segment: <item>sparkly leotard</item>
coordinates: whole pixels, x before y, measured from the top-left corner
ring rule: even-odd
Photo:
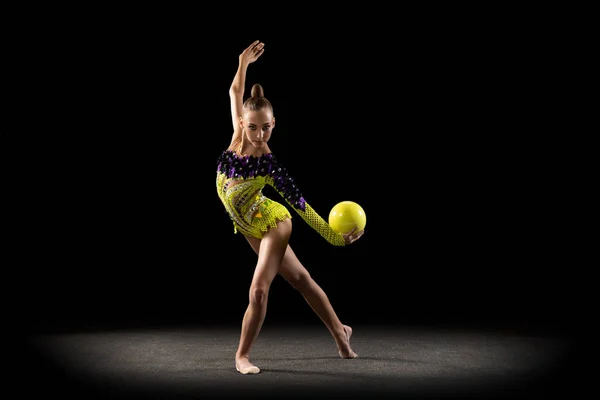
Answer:
[[[298,214],[316,231],[331,244],[337,246],[345,246],[342,235],[334,231],[328,223],[305,201],[304,197],[285,167],[280,163],[272,153],[266,153],[259,157],[253,156],[240,156],[235,151],[228,149],[221,154],[218,159],[216,182],[217,193],[232,221],[234,226],[234,232],[240,232],[250,237],[261,238],[270,227],[275,227],[277,222],[291,217],[289,210],[283,205],[263,195],[262,190],[265,185],[269,185],[275,189]]]

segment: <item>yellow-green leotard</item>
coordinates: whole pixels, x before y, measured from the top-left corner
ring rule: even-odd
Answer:
[[[266,185],[272,186],[302,218],[306,223],[330,243],[336,246],[345,246],[343,235],[334,231],[328,223],[305,201],[304,197],[285,167],[280,163],[272,153],[266,153],[259,157],[253,156],[241,156],[229,149],[223,152],[218,159],[216,182],[217,193],[232,221],[234,226],[234,232],[240,232],[245,235],[260,239],[270,227],[275,227],[277,222],[291,217],[289,210],[283,205],[263,195],[262,190]]]

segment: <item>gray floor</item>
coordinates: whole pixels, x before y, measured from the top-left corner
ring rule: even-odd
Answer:
[[[276,397],[305,396],[384,397],[407,396],[439,398],[456,397],[524,397],[544,393],[543,382],[551,377],[564,360],[570,345],[562,339],[461,329],[355,326],[351,343],[360,358],[351,360],[339,359],[334,341],[324,327],[276,327],[265,325],[254,347],[251,360],[263,370],[259,375],[242,375],[235,370],[233,358],[240,333],[235,327],[196,327],[102,331],[79,333],[41,334],[30,338],[33,349],[53,372],[53,382],[59,377],[71,386],[64,392],[88,398],[131,395],[168,398],[177,397]],[[59,390],[56,384],[48,388],[48,395],[54,389]]]

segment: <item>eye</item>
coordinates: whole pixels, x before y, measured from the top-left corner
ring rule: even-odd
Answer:
[[[263,129],[263,131],[266,131],[270,129],[270,126],[264,126]]]

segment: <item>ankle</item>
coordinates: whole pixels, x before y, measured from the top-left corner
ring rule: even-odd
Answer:
[[[347,333],[342,324],[339,328],[337,328],[333,331],[333,335],[337,343],[346,343],[347,341]]]

